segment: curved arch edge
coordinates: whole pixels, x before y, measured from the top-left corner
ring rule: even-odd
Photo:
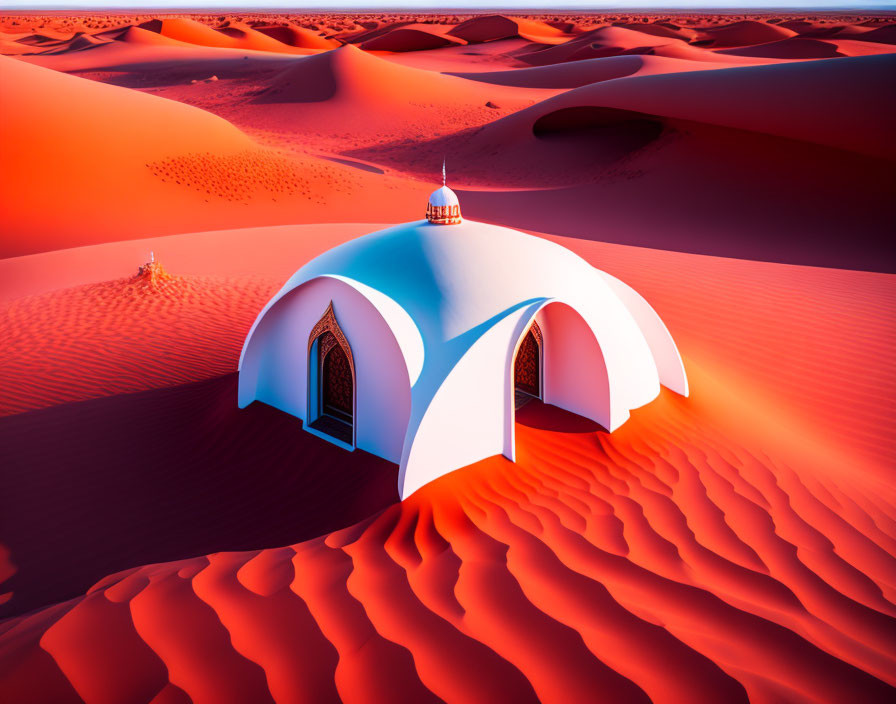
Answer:
[[[683,396],[689,396],[689,385],[684,363],[676,343],[661,317],[642,295],[623,281],[601,270],[596,270],[626,307],[637,323],[650,349],[662,385]]]
[[[410,386],[414,385],[422,370],[424,359],[424,347],[421,333],[407,312],[394,300],[381,292],[351,278],[338,275],[323,274],[305,279],[291,280],[267,303],[259,314],[248,332],[242,348],[238,365],[239,378],[238,391],[238,406],[243,409],[256,399],[253,379],[244,378],[244,371],[252,372],[246,369],[246,362],[260,325],[267,314],[286,296],[319,279],[329,279],[341,282],[353,289],[367,300],[380,314],[392,333],[402,353],[408,375]]]

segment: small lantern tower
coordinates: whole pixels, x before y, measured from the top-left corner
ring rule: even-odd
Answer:
[[[454,192],[446,186],[446,169],[445,162],[443,159],[443,185],[431,194],[429,198],[426,213],[426,219],[433,224],[445,225],[458,224],[462,222],[458,198]]]

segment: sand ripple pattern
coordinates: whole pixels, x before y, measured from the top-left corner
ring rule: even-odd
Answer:
[[[78,287],[19,299],[0,305],[0,416],[62,403],[182,384],[235,371],[243,340],[257,314],[277,288],[277,283],[261,278],[176,277],[160,288],[148,288],[136,277]]]
[[[518,426],[519,459],[516,466],[498,457],[448,475],[359,525],[294,546],[246,553],[227,553],[130,570],[103,580],[81,599],[0,624],[0,690],[15,695],[40,681],[43,700],[103,702],[327,702],[529,702],[891,702],[896,682],[896,522],[892,506],[848,481],[785,464],[731,442],[670,392],[611,436],[574,427],[548,409],[523,409]]]
[[[262,199],[275,201],[290,198],[299,198],[324,204],[326,197],[316,191],[324,184],[331,190],[340,190],[337,186],[341,185],[349,196],[359,187],[359,179],[351,172],[342,173],[331,166],[306,159],[298,161],[269,150],[258,150],[226,155],[199,153],[173,157],[146,164],[147,168],[163,182],[189,188],[207,196],[206,200],[219,199],[248,204],[254,200]]]

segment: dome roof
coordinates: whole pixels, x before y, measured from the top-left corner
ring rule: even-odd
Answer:
[[[443,185],[443,186],[434,191],[430,196],[428,202],[430,206],[441,207],[459,205],[459,201],[457,196],[453,190]]]
[[[467,220],[447,229],[422,220],[394,226],[359,237],[323,253],[298,270],[286,284],[281,294],[315,277],[329,275],[352,279],[387,295],[406,310],[420,330],[426,346],[434,349],[441,343],[455,339],[500,315],[537,299],[613,299],[617,298],[608,279],[618,280],[596,269],[572,251],[549,240],[504,227]]]

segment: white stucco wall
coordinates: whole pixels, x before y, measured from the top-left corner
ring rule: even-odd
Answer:
[[[399,478],[400,495],[404,498],[440,475],[499,453],[515,461],[514,362],[518,346],[534,319],[543,332],[543,401],[593,420],[611,431],[627,420],[630,410],[654,399],[659,391],[658,376],[647,344],[620,301],[598,303],[593,298],[579,301],[577,308],[561,300],[540,300],[518,307],[491,322],[447,373],[428,402],[423,389],[415,390],[415,406],[412,412]],[[602,345],[612,352],[613,368],[607,366]],[[425,384],[428,369],[421,376]]]
[[[522,320],[532,315],[528,308],[519,308],[487,326],[440,382],[430,400],[424,393],[415,394],[415,404],[408,430],[408,438],[399,476],[399,491],[402,499],[439,476],[482,459],[504,452],[508,418],[512,418],[513,388],[508,358],[508,350],[515,340],[515,332]],[[429,371],[425,368],[421,381]]]
[[[545,403],[551,404],[593,420],[605,428],[612,426],[609,379],[602,351],[594,332],[579,313],[566,304],[552,303],[545,306],[535,317],[543,334],[543,390]]]
[[[337,321],[351,347],[355,368],[355,435],[357,447],[394,462],[400,462],[410,410],[411,396],[408,365],[391,328],[377,306],[355,286],[334,277],[319,277],[287,292],[266,310],[253,331],[242,358],[239,388],[239,401],[241,408],[255,399],[275,406],[307,421],[308,340],[311,331],[332,301]]]

